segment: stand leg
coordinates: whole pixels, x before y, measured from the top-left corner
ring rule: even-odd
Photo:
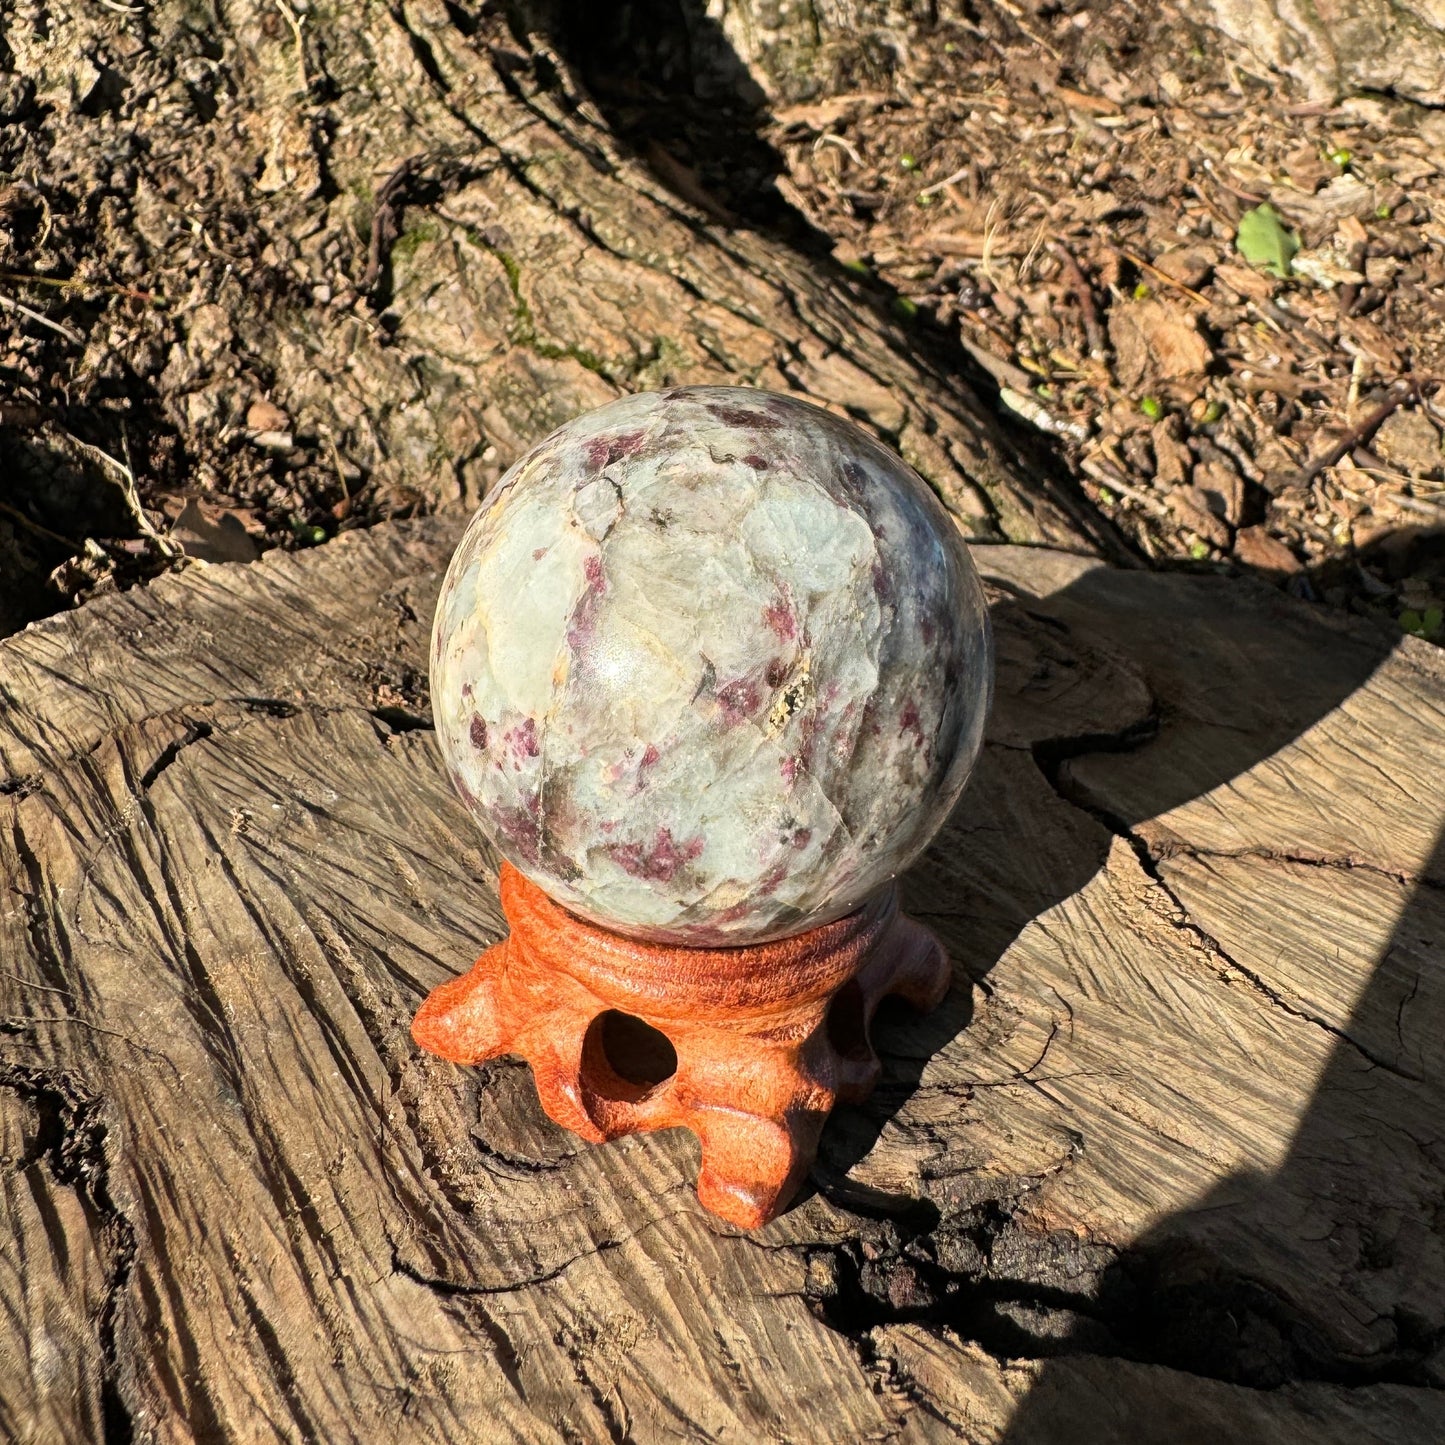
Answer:
[[[426,1051],[459,1064],[473,1065],[507,1052],[512,1041],[497,987],[508,960],[508,941],[503,941],[488,948],[467,973],[439,986],[427,997],[413,1020],[411,1032],[415,1042]]]
[[[697,1186],[698,1198],[705,1208],[737,1227],[753,1230],[767,1223],[784,1209],[802,1183],[814,1157],[827,1112],[802,1112],[780,1119],[743,1115],[730,1110],[699,1109],[687,1121],[702,1143],[702,1160]]]

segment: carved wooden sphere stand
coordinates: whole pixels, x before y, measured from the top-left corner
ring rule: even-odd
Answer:
[[[890,993],[928,1009],[946,992],[951,970],[936,938],[898,912],[894,880],[936,833],[956,802],[979,750],[992,684],[991,644],[982,589],[955,526],[917,474],[860,429],[800,400],[744,388],[688,388],[624,398],[565,425],[510,469],[462,538],[442,589],[433,633],[432,702],[442,754],[461,800],[502,856],[501,896],[511,935],[424,1002],[412,1030],[422,1048],[464,1065],[512,1052],[530,1062],[543,1108],[560,1125],[598,1143],[640,1130],[687,1126],[703,1144],[698,1196],[717,1215],[748,1229],[773,1219],[800,1187],[833,1104],[863,1099],[880,1073],[867,1033],[878,1002]]]
[[[697,1134],[703,1149],[697,1192],[705,1207],[736,1226],[753,1229],[772,1219],[792,1198],[812,1162],[821,1130],[836,1101],[861,1102],[877,1082],[880,1066],[867,1037],[874,1010],[885,995],[898,995],[922,1011],[936,1006],[948,989],[952,970],[933,933],[899,912],[891,886],[855,913],[784,940],[724,949],[684,948],[629,940],[571,915],[504,862],[500,892],[511,935],[485,952],[469,973],[434,990],[415,1017],[412,1036],[425,1050],[467,1066],[510,1052],[531,1064],[541,1105],[556,1123],[595,1143],[638,1131],[683,1126]]]

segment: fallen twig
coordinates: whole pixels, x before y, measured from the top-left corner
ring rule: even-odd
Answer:
[[[50,329],[73,343],[80,345],[85,344],[85,337],[73,329],[49,318],[37,311],[11,298],[0,295],[0,306],[22,314],[33,321]]]
[[[1062,264],[1066,278],[1080,305],[1081,315],[1091,355],[1098,358],[1103,356],[1107,348],[1092,289],[1072,252],[1060,239],[1056,238],[1050,244],[1050,248]]]
[[[63,290],[120,295],[158,306],[165,306],[164,299],[147,292],[121,285],[89,282],[76,279],[47,277],[31,273],[19,273],[0,271],[0,281],[47,286]]]
[[[292,30],[296,47],[300,82],[297,93],[306,94],[310,87],[305,60],[305,48],[302,29],[305,17],[299,16],[286,0],[275,0],[276,5]]]
[[[1117,469],[1103,460],[1093,457],[1086,457],[1080,460],[1080,467],[1097,482],[1169,522],[1172,526],[1177,525],[1177,520],[1164,503],[1128,483]]]
[[[843,137],[830,132],[821,134],[814,141],[813,148],[815,155],[824,144],[831,144],[842,150],[861,170],[866,165],[855,147]]]
[[[1188,295],[1196,304],[1208,308],[1212,303],[1199,292],[1181,282],[1143,258],[1124,248],[1115,246],[1111,248],[1118,254],[1143,271]]]
[[[162,556],[173,558],[183,555],[182,549],[173,541],[156,530],[146,516],[138,495],[134,474],[129,466],[93,444],[85,442],[57,425],[56,431],[83,454],[104,467],[109,468],[118,481],[127,507],[139,532],[155,544]]]
[[[922,189],[918,193],[919,198],[928,197],[970,176],[973,166],[972,161],[947,177]]]
[[[1296,485],[1307,486],[1323,472],[1335,468],[1354,448],[1368,443],[1380,427],[1412,393],[1411,385],[1396,382],[1397,391],[1365,418],[1363,422],[1351,429],[1323,455],[1304,467],[1295,480]]]

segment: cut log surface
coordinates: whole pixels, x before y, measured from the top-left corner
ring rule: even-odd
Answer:
[[[1130,573],[1045,548],[977,547],[994,592],[1001,674],[989,745],[957,815],[903,884],[906,905],[945,938],[957,985],[933,1015],[888,1014],[876,1031],[885,1075],[869,1103],[836,1112],[800,1204],[752,1236],[724,1227],[695,1201],[696,1143],[678,1130],[591,1147],[547,1122],[520,1063],[467,1071],[421,1055],[407,1033],[417,1003],[500,935],[495,861],[445,782],[427,719],[424,676],[429,614],[459,524],[433,519],[353,533],[316,551],[188,571],[39,624],[0,645],[0,1167],[8,1239],[0,1257],[0,1437],[22,1441],[310,1441],[1421,1441],[1445,1438],[1445,1154],[1439,1142],[1445,1021],[1445,864],[1439,772],[1445,681],[1440,652],[1233,580]]]

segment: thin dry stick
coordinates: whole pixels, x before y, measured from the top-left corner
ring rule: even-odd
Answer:
[[[1116,468],[1101,457],[1085,457],[1080,462],[1081,468],[1098,482],[1167,521],[1172,525],[1177,525],[1177,521],[1166,505],[1158,499],[1130,485]]]
[[[1356,354],[1353,360],[1350,383],[1347,394],[1345,412],[1347,418],[1352,418],[1358,406],[1362,384],[1368,371],[1368,363],[1363,355]]]
[[[816,154],[824,144],[832,144],[845,152],[848,156],[859,168],[863,168],[865,164],[861,156],[853,145],[843,137],[832,133],[825,133],[818,136],[814,143],[813,149]]]
[[[1022,285],[1035,262],[1039,252],[1042,248],[1046,232],[1045,224],[1041,220],[1028,249],[1018,267],[1018,278]]]
[[[1081,443],[1088,439],[1089,433],[1087,426],[1075,421],[1057,417],[1026,391],[1021,391],[1003,384],[998,392],[1002,402],[1019,415],[1041,430],[1050,433],[1068,436]]]
[[[995,219],[1000,203],[996,195],[991,201],[984,219],[984,237],[981,256],[981,271],[990,284],[997,286],[996,276],[992,266],[995,240],[998,228]]]
[[[951,185],[968,177],[972,169],[972,161],[946,178],[920,190],[917,195],[921,198],[931,196]]]
[[[150,293],[126,286],[101,283],[95,283],[74,279],[48,277],[30,273],[19,273],[0,271],[0,281],[47,286],[62,290],[120,295],[158,306],[164,306],[164,300]]]
[[[80,544],[33,521],[22,512],[7,503],[0,502],[0,511],[16,520],[28,529],[38,534],[60,543],[76,552],[82,550]]]
[[[1106,350],[1104,333],[1100,323],[1093,291],[1071,250],[1060,239],[1056,238],[1051,243],[1051,248],[1063,266],[1066,278],[1079,303],[1083,323],[1091,355],[1097,358],[1103,355]]]
[[[1332,474],[1337,482],[1347,484],[1350,478],[1356,476],[1364,477],[1382,482],[1408,486],[1416,484],[1416,480],[1407,474],[1386,469],[1360,465],[1352,462],[1325,469]],[[1357,490],[1350,487],[1351,492]]]
[[[85,337],[74,330],[49,318],[29,307],[4,295],[0,295],[0,306],[22,314],[37,323],[50,329],[75,344],[84,345]]]
[[[1334,468],[1355,448],[1368,442],[1380,427],[1412,393],[1410,386],[1397,384],[1400,389],[1366,417],[1364,421],[1349,431],[1321,457],[1303,468],[1296,485],[1306,486],[1323,472]]]
[[[1180,282],[1146,260],[1121,247],[1113,247],[1116,253],[1122,256],[1140,269],[1185,293],[1197,304],[1207,308],[1211,305],[1210,301],[1197,291]]]
[[[304,94],[309,91],[309,80],[306,67],[304,42],[302,34],[303,17],[299,17],[287,0],[275,0],[276,5],[291,28],[296,46],[300,83],[298,93]]]
[[[157,532],[147,518],[138,496],[134,474],[131,468],[102,449],[84,441],[58,426],[57,431],[85,455],[111,470],[118,480],[128,509],[138,530],[154,544],[163,556],[174,557],[181,555],[181,549],[167,537]]]
[[[1060,59],[1059,52],[1046,40],[1028,25],[1026,16],[1020,7],[1012,3],[1012,0],[993,0],[994,4],[1012,17],[1016,26],[1026,38],[1043,50],[1056,60]]]
[[[346,479],[339,452],[333,434],[328,426],[324,431],[333,464],[343,495],[345,509],[349,514],[351,503],[351,495]]]
[[[1438,519],[1445,518],[1445,505],[1434,503],[1407,495],[1388,493],[1392,502],[1404,510],[1411,511]]]

